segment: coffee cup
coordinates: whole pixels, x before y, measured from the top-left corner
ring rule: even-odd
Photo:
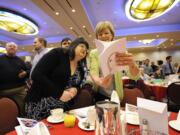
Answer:
[[[61,108],[58,108],[50,110],[51,115],[53,119],[58,120],[62,119],[63,117],[63,109]]]

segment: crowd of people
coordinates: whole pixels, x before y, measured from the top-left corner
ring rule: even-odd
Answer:
[[[177,62],[173,64],[172,61],[172,56],[168,56],[166,57],[166,61],[164,64],[163,60],[158,60],[156,65],[154,61],[153,62],[152,60],[150,65],[150,60],[148,59],[143,60],[145,61],[139,61],[137,62],[141,72],[141,77],[144,81],[145,80],[151,77],[157,79],[165,79],[166,76],[173,74],[180,74],[180,66]]]
[[[120,100],[123,100],[124,96],[122,78],[122,72],[117,72],[111,75],[104,77],[102,75],[97,49],[91,50],[89,54],[89,43],[82,38],[83,37],[72,40],[69,38],[64,38],[61,42],[61,47],[53,49],[50,52],[47,48],[47,41],[43,38],[38,37],[34,39],[33,46],[36,53],[32,61],[31,66],[27,66],[27,64],[16,55],[17,45],[11,42],[6,44],[6,51],[8,52],[0,57],[0,78],[1,82],[0,89],[0,97],[8,97],[15,101],[19,109],[19,115],[25,117],[39,120],[45,118],[50,114],[50,110],[56,108],[62,108],[66,111],[77,108],[91,105],[98,101],[102,100],[109,99],[113,90],[117,91]],[[167,75],[180,72],[178,64],[174,65],[176,66],[171,65],[172,57],[168,56],[166,59],[167,63],[163,64],[162,61],[158,66],[153,62],[149,66],[149,59],[147,59],[143,62],[136,63],[131,53],[116,53],[115,58],[116,64],[122,66],[128,66],[129,70],[125,72],[132,80],[138,80],[142,73],[158,78],[162,75]],[[96,39],[107,42],[113,41],[115,35],[113,25],[107,21],[102,21],[97,24],[95,31]],[[27,91],[23,88],[28,84],[28,89]],[[87,63],[87,56],[89,61]]]

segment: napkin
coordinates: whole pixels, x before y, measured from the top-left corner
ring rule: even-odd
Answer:
[[[38,122],[29,132],[27,135],[50,135],[50,134],[46,126],[43,122]]]
[[[119,97],[116,91],[114,90],[113,89],[111,96],[111,101],[112,101],[119,104],[120,106],[120,102]]]

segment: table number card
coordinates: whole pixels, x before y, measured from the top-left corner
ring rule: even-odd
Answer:
[[[157,131],[161,133],[169,135],[168,134],[168,119],[167,104],[155,101],[145,99],[141,98],[138,98],[137,100],[137,104],[139,116],[140,124],[140,129],[143,129],[143,120],[146,120],[147,122],[147,126],[148,130]]]

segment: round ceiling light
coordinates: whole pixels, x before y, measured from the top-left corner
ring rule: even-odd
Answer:
[[[125,11],[127,16],[130,20],[137,21],[146,21],[154,19],[164,14],[174,7],[179,1],[180,0],[128,0],[127,4],[126,2]]]
[[[28,35],[34,35],[38,34],[38,26],[34,23],[36,22],[34,22],[23,15],[18,14],[13,11],[7,10],[8,11],[4,10],[0,10],[0,29],[10,32],[17,33],[15,34]]]

